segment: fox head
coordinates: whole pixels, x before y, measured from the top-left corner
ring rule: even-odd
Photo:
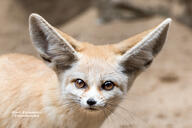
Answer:
[[[56,73],[60,82],[60,94],[63,101],[69,100],[76,105],[81,109],[89,111],[97,111],[102,110],[106,108],[112,110],[117,106],[119,102],[128,91],[136,77],[143,71],[150,66],[155,56],[159,53],[162,48],[166,38],[168,29],[172,19],[167,19],[159,25],[153,29],[149,30],[123,41],[116,44],[98,45],[94,45],[89,43],[83,42],[78,41],[71,37],[63,33],[59,30],[50,25],[49,23],[40,16],[36,14],[32,14],[29,19],[29,26],[31,39],[34,46],[42,58]]]

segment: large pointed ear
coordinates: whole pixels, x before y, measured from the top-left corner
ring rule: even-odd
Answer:
[[[78,60],[78,54],[76,50],[78,46],[78,42],[74,39],[67,35],[62,33],[62,32],[53,27],[45,20],[39,15],[37,14],[31,14],[29,18],[29,30],[31,39],[34,46],[44,61],[50,66],[54,69],[59,70],[63,70],[71,66],[71,64]]]
[[[120,59],[120,63],[124,68],[125,69],[124,71],[128,73],[139,72],[148,67],[151,63],[156,55],[159,53],[163,46],[167,36],[167,32],[170,24],[171,23],[171,19],[167,19],[164,21],[159,25],[155,28],[137,35],[127,40],[123,41],[115,46],[118,50],[119,54],[121,54]]]

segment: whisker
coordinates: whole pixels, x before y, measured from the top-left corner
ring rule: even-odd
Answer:
[[[149,127],[148,123],[140,118],[135,118],[134,114],[130,111],[125,108],[119,104],[118,107],[119,108],[127,113],[128,113],[129,119],[130,117],[132,121],[135,121],[131,124],[135,123],[133,124],[137,125],[140,124],[138,125],[142,124],[143,127],[143,125],[147,127],[145,128]],[[121,115],[123,114],[119,113],[119,116],[123,117]],[[111,104],[110,102],[109,104],[113,106],[112,102]],[[125,119],[126,121],[128,120],[124,118],[126,117],[122,118]],[[116,112],[118,112],[117,110]]]
[[[104,108],[104,112],[105,110],[108,111],[107,118],[108,119],[112,121],[110,122],[114,122],[111,116],[109,115],[111,115],[111,111],[109,110],[105,107]]]

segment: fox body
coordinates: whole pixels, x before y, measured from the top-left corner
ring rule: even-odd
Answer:
[[[171,20],[167,19],[155,28],[142,33],[116,44],[104,45],[95,45],[85,42],[78,41],[53,27],[40,16],[36,14],[32,14],[29,19],[29,25],[30,35],[34,46],[48,67],[41,61],[32,56],[17,54],[11,54],[0,56],[0,114],[0,128],[85,128],[99,128],[107,117],[114,111],[131,86],[136,77],[150,65],[153,59],[160,51],[165,41],[169,25]]]

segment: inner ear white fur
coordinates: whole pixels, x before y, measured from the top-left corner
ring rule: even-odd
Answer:
[[[124,54],[120,57],[121,62],[120,63],[124,65],[126,71],[131,72],[134,70],[141,70],[145,68],[151,63],[153,59],[159,52],[163,46],[166,39],[168,29],[171,22],[171,19],[169,18],[164,21],[152,31],[146,36],[138,43],[129,50]]]
[[[77,52],[75,50],[66,39],[57,32],[55,28],[50,25],[47,21],[43,19],[40,15],[36,14],[31,14],[29,18],[29,30],[31,39],[33,44],[39,53],[42,58],[52,64],[51,65],[51,66],[55,66],[59,64],[60,63],[64,64],[64,66],[69,66],[73,60],[76,60],[76,56]]]
[[[69,44],[69,42],[65,39],[56,31],[54,27],[50,25],[47,21],[40,16],[40,15],[34,13],[30,15],[29,20],[29,28],[30,34],[32,41],[35,45],[41,43],[40,41],[39,43],[39,39],[40,39],[37,34],[38,34],[38,31],[42,31],[45,35],[46,37],[47,35],[47,41],[50,41],[51,43],[55,43],[51,41],[53,41],[56,40],[64,42],[67,46],[67,47],[72,48],[70,49],[74,52],[76,52],[73,47]],[[38,48],[40,48],[39,46]]]

